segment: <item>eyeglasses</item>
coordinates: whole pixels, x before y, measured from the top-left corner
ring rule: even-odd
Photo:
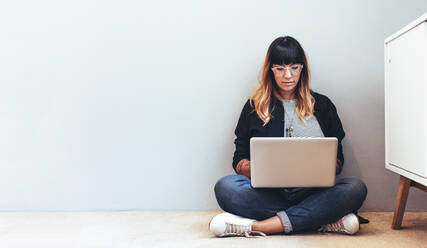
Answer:
[[[290,73],[294,75],[298,74],[303,67],[304,66],[300,64],[296,64],[289,67],[282,66],[272,67],[271,70],[276,73],[280,75],[283,75],[287,69]]]

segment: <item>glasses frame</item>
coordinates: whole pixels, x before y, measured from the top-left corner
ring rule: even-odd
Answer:
[[[292,75],[296,75],[296,74],[301,71],[304,66],[305,65],[299,64],[295,64],[291,66],[281,66],[271,67],[271,70],[276,73],[281,74],[283,75],[287,69]],[[297,67],[299,68],[295,69],[290,68],[295,66],[299,66]],[[283,69],[283,71],[276,70],[279,68]]]

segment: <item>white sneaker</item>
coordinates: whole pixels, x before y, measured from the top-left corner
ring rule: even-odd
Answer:
[[[209,224],[209,230],[214,233],[217,237],[238,236],[253,237],[257,237],[250,234],[258,234],[265,237],[267,235],[258,231],[252,231],[252,223],[256,220],[241,217],[230,213],[225,212],[217,215],[213,217]]]
[[[347,234],[354,234],[358,232],[359,228],[359,222],[358,218],[355,214],[351,213],[347,215],[346,215],[336,222],[324,225],[319,228],[318,231],[325,232],[335,232]]]

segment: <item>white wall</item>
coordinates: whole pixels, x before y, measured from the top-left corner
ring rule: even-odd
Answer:
[[[360,177],[367,182],[369,193],[362,211],[393,210],[399,176],[384,169],[384,138],[383,39],[427,11],[427,2],[423,0],[402,1],[224,1],[62,1],[46,0],[42,1],[11,1],[1,4],[0,13],[0,210],[86,210],[165,209],[188,210],[218,209],[212,188],[218,178],[232,172],[231,164],[235,126],[243,104],[253,89],[268,46],[275,37],[290,34],[299,40],[307,52],[312,70],[312,89],[331,97],[337,107],[347,135],[343,142],[346,161],[343,175]],[[411,189],[406,210],[426,210],[427,194]]]

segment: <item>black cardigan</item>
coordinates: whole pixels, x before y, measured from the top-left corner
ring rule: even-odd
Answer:
[[[263,127],[263,121],[258,116],[254,107],[250,107],[249,99],[244,106],[239,119],[235,132],[236,138],[234,142],[236,148],[234,153],[232,165],[235,171],[237,165],[240,160],[245,158],[250,160],[250,137],[284,137],[284,110],[282,102],[278,100],[274,100],[272,103],[273,108],[271,120]],[[321,129],[325,137],[336,137],[338,141],[337,158],[342,162],[338,169],[337,174],[340,173],[344,164],[344,159],[341,142],[345,135],[341,122],[338,116],[336,108],[330,99],[324,95],[311,91],[312,96],[315,98],[314,115],[317,119]]]

